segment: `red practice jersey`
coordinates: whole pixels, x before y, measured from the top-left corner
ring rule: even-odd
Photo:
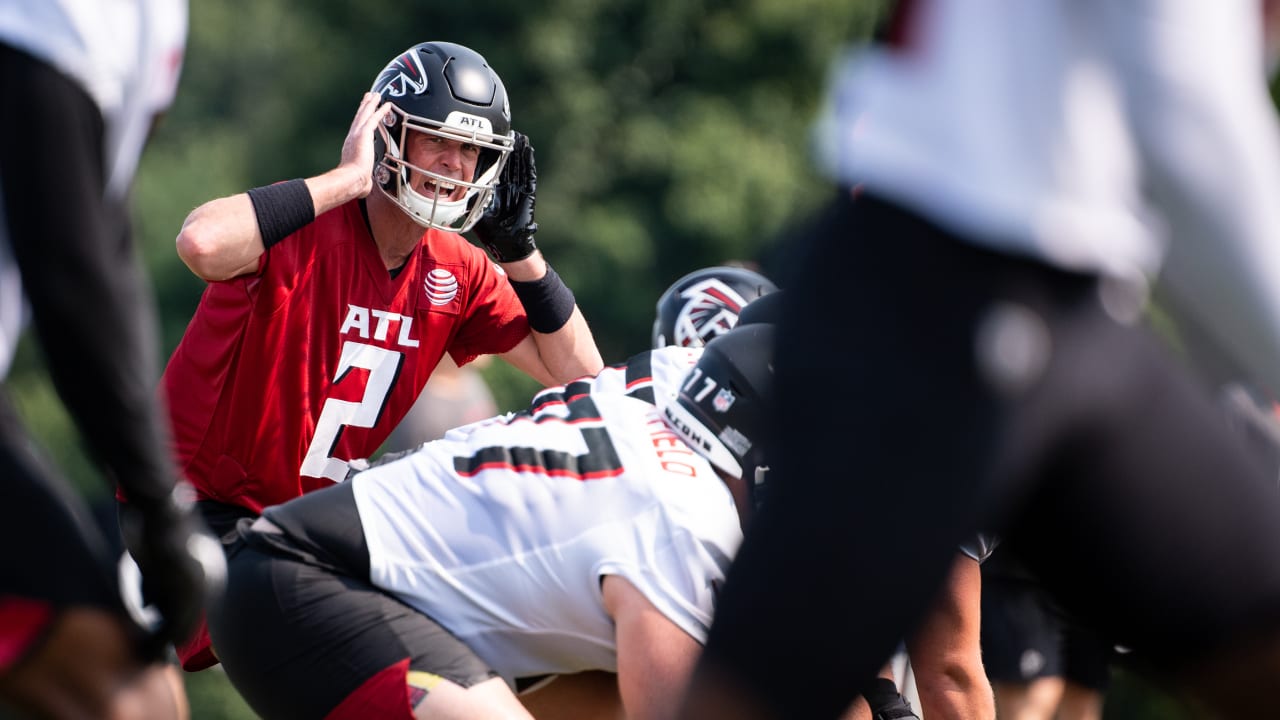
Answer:
[[[264,254],[259,273],[209,284],[181,342],[170,359],[162,381],[167,396],[177,457],[200,498],[238,505],[256,511],[344,479],[348,461],[373,455],[411,406],[446,350],[460,366],[479,355],[507,352],[530,333],[525,312],[504,274],[483,252],[458,235],[431,229],[395,279],[386,271],[357,201],[329,211]]]

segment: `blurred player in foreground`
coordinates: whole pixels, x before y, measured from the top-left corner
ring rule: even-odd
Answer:
[[[188,711],[178,675],[162,661],[167,642],[190,629],[201,607],[204,582],[217,576],[222,558],[213,539],[198,534],[192,515],[172,497],[177,472],[167,447],[154,392],[157,376],[154,308],[133,245],[127,214],[127,198],[139,157],[156,117],[173,100],[186,34],[186,3],[138,1],[103,4],[46,0],[21,1],[0,5],[0,171],[0,378],[7,373],[26,313],[24,294],[53,382],[105,479],[124,488],[136,502],[122,518],[128,544],[142,570],[147,596],[159,612],[158,628],[124,601],[110,542],[92,522],[87,506],[34,450],[9,400],[0,397],[0,539],[7,548],[0,563],[0,699],[41,717],[184,717]]]
[[[991,688],[983,671],[979,642],[980,590],[979,561],[987,549],[970,543],[963,547],[950,576],[930,613],[928,625],[913,634],[908,644],[922,708],[931,719],[989,717],[994,713]],[[782,295],[772,281],[753,271],[730,266],[712,266],[689,273],[672,284],[657,301],[653,338],[654,349],[669,346],[697,347],[736,326],[760,323],[774,324],[781,318]],[[863,699],[854,703],[848,717],[905,718],[915,717],[887,667],[881,676],[861,689]]]
[[[849,701],[848,678],[868,678],[917,621],[945,575],[955,542],[980,526],[993,526],[1063,606],[1134,652],[1134,660],[1163,685],[1230,717],[1277,716],[1280,711],[1280,498],[1202,387],[1140,323],[1146,286],[1165,262],[1163,279],[1263,387],[1280,388],[1280,140],[1261,72],[1264,56],[1257,3],[1130,2],[920,0],[900,3],[884,43],[847,66],[833,92],[834,171],[846,189],[805,251],[804,283],[791,290],[780,327],[777,363],[779,408],[778,491],[748,533],[725,588],[684,718],[834,717]],[[796,631],[796,617],[822,618],[822,632]],[[909,529],[893,509],[912,507]],[[853,483],[860,477],[893,478],[893,483]],[[835,308],[844,332],[828,332]],[[788,553],[794,547],[822,547],[823,553]],[[893,592],[866,592],[867,580]]]

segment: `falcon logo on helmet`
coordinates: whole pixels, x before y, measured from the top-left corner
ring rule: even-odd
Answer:
[[[658,301],[653,333],[654,348],[670,345],[686,347],[701,347],[735,327],[740,313],[747,304],[762,296],[775,291],[777,287],[765,277],[753,271],[738,267],[723,266],[702,269],[684,276],[665,291]]]
[[[420,59],[415,51],[407,51],[400,56],[381,72],[375,83],[375,87],[384,87],[387,95],[391,97],[402,97],[411,89],[414,95],[420,95],[426,92],[428,88],[428,80]]]
[[[720,280],[712,278],[695,284],[681,292],[680,296],[685,302],[675,321],[674,344],[685,347],[705,345],[709,341],[733,328],[738,314],[746,303],[742,296]]]

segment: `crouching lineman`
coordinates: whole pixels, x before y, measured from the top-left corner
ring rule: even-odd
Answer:
[[[673,402],[657,406],[627,395],[599,392],[547,400],[530,411],[474,424],[339,484],[266,510],[261,520],[241,522],[239,539],[230,550],[226,601],[209,619],[213,639],[232,683],[264,718],[335,718],[530,717],[512,690],[538,678],[595,670],[617,673],[617,692],[628,717],[672,717],[709,625],[715,599],[754,505],[764,495],[762,434],[772,377],[772,325],[752,325],[736,329],[708,344]]]

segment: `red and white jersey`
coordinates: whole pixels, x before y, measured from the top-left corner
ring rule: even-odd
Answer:
[[[358,201],[327,212],[266,252],[259,273],[209,285],[163,376],[177,454],[185,474],[201,497],[257,510],[344,479],[350,460],[372,456],[411,406],[445,351],[461,366],[481,354],[505,353],[529,333],[525,312],[503,272],[483,252],[458,235],[432,230],[396,277],[391,278],[368,231]]]
[[[351,481],[369,549],[372,582],[437,620],[507,679],[544,674],[617,669],[615,628],[602,602],[601,577],[614,574],[629,580],[669,619],[702,643],[711,622],[716,593],[743,536],[732,497],[711,466],[670,430],[655,406],[627,396],[604,394],[579,397],[562,411],[513,416],[472,428],[468,436],[429,443],[413,454],[359,474]]]

